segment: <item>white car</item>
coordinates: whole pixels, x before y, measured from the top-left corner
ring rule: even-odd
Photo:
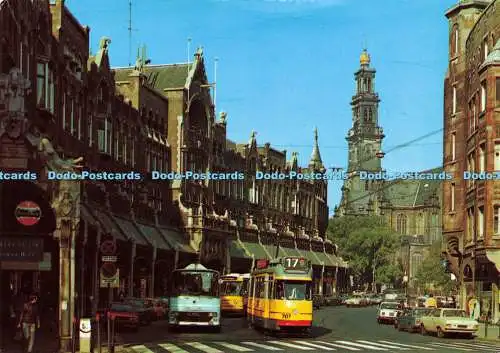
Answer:
[[[435,333],[438,337],[442,338],[449,334],[458,334],[471,337],[478,331],[479,323],[475,320],[469,318],[464,310],[443,308],[441,309],[434,309],[427,315],[422,317],[420,329],[422,334],[425,335],[428,333]]]
[[[349,297],[345,302],[346,307],[353,307],[358,306],[356,307],[367,306],[368,304],[366,298],[363,297],[358,295],[354,295],[356,296]]]
[[[394,324],[395,321],[400,310],[399,304],[395,302],[383,302],[379,305],[377,317],[377,321],[379,324],[384,323]]]

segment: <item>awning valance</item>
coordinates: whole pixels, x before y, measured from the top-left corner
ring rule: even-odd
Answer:
[[[128,239],[124,232],[119,228],[110,215],[107,214],[105,210],[95,209],[96,210],[92,213],[99,222],[102,228],[102,230],[105,234],[109,234],[116,239],[123,241],[127,241]],[[93,209],[90,206],[89,209]]]
[[[154,247],[164,250],[171,250],[171,246],[167,243],[163,235],[152,225],[147,225],[140,223],[137,224],[137,225],[139,229],[144,236],[150,244]]]
[[[242,243],[248,254],[249,255],[255,259],[272,259],[271,255],[264,246],[258,243],[246,242],[242,242]]]
[[[251,254],[248,253],[244,247],[243,243],[240,240],[236,239],[230,241],[230,254],[231,258],[248,259],[252,259]]]

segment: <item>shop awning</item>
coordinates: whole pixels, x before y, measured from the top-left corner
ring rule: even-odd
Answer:
[[[87,222],[91,225],[95,227],[96,227],[99,225],[99,221],[94,217],[91,210],[90,210],[88,206],[82,203],[83,204],[80,204],[80,218]]]
[[[113,218],[122,230],[125,235],[130,239],[134,239],[135,243],[143,246],[150,246],[147,241],[145,237],[141,234],[139,230],[134,224],[131,220],[129,220],[116,216],[113,217]]]
[[[98,209],[98,208],[87,205],[88,210],[95,209],[95,210],[92,214],[98,220],[103,232],[111,235],[116,239],[123,241],[128,241],[127,237],[108,214],[103,210]]]
[[[331,264],[330,266],[334,267],[338,267],[340,264],[340,263],[336,255],[332,254],[330,254],[326,253],[327,258],[329,259]]]
[[[270,255],[271,256],[270,259],[274,259],[276,254],[276,246],[274,245],[265,245],[265,247],[267,251]],[[280,246],[279,249],[278,257],[285,257],[289,256],[287,252],[288,249],[284,248]]]
[[[242,242],[242,243],[244,247],[247,251],[250,256],[253,255],[254,260],[255,259],[272,259],[271,254],[268,254],[268,252],[262,245],[258,243],[246,242]]]
[[[284,247],[285,252],[289,255],[287,256],[296,257],[302,257],[302,254],[295,248],[290,248],[286,247],[285,249]]]
[[[137,224],[137,225],[139,229],[144,236],[151,245],[159,249],[166,250],[171,250],[171,246],[168,244],[162,234],[152,225],[147,225],[140,223]]]
[[[315,252],[316,255],[319,259],[322,265],[326,266],[327,267],[333,267],[337,266],[331,261],[334,260],[330,257],[329,257],[327,253],[321,252]]]
[[[230,241],[230,254],[231,258],[248,259],[252,259],[251,254],[248,254],[248,253],[245,249],[242,242],[240,240],[236,239]]]
[[[196,254],[196,251],[190,246],[189,242],[180,231],[176,229],[160,227],[159,229],[161,233],[172,249],[180,252],[192,254]]]

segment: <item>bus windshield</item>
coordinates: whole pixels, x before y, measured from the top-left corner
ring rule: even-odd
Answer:
[[[222,295],[233,296],[240,296],[242,291],[243,283],[244,282],[232,281],[226,281],[222,283],[221,289],[221,293]]]
[[[180,270],[175,272],[174,270],[172,284],[172,296],[182,296],[180,295],[189,296],[218,296],[218,273],[209,271],[198,271]]]
[[[283,300],[311,300],[311,286],[310,282],[299,281],[287,280],[277,280],[275,283],[275,298]]]

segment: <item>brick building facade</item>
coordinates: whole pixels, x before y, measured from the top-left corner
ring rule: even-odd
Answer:
[[[490,173],[500,170],[500,131],[498,123],[500,116],[500,6],[499,0],[489,1],[461,1],[446,12],[449,23],[449,63],[445,80],[444,103],[444,169],[455,176],[444,185],[443,231],[447,241],[446,254],[451,263],[453,271],[461,285],[461,304],[465,309],[467,300],[473,296],[480,299],[482,318],[489,316],[495,321],[500,320],[498,281],[498,271],[500,267],[499,239],[500,183],[496,180],[465,180],[463,172]]]
[[[344,275],[346,263],[336,256],[336,246],[324,238],[328,217],[326,181],[281,181],[255,180],[255,171],[323,171],[316,132],[314,150],[308,168],[299,168],[296,153],[288,161],[286,152],[273,149],[270,144],[258,145],[255,132],[248,143],[236,144],[226,137],[226,113],[216,119],[201,49],[195,55],[192,63],[152,66],[143,54],[134,67],[113,69],[109,65],[110,38],[102,38],[95,55],[89,55],[89,28],[81,25],[60,0],[50,2],[21,0],[3,2],[0,12],[0,169],[6,172],[30,172],[38,174],[35,181],[2,182],[2,195],[12,195],[12,200],[35,202],[42,210],[42,220],[35,228],[21,227],[20,233],[44,235],[43,261],[19,262],[5,261],[3,248],[0,286],[5,300],[13,294],[8,289],[40,292],[52,316],[43,316],[51,322],[60,318],[59,333],[62,349],[66,348],[72,337],[71,323],[74,317],[91,316],[108,300],[109,289],[102,282],[101,244],[115,244],[117,275],[110,285],[113,295],[123,294],[142,297],[164,295],[171,270],[196,261],[223,272],[248,272],[254,259],[274,257],[276,251],[282,256],[305,256],[313,262],[316,294],[331,295],[335,289],[346,285]],[[137,180],[116,179],[112,181],[90,180],[53,181],[48,178],[50,173],[81,173],[82,171],[149,176],[152,171],[165,172],[205,171],[245,173],[245,179],[230,181],[165,180],[155,181],[148,177]],[[3,239],[20,226],[14,217],[2,219],[0,235]],[[2,213],[11,214],[18,205],[2,197]]]

